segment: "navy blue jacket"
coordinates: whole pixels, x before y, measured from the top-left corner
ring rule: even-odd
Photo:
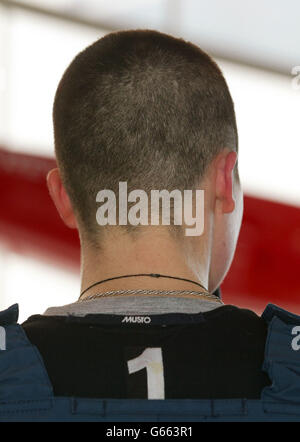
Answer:
[[[126,399],[90,399],[71,397],[56,397],[53,393],[53,389],[42,358],[37,348],[30,343],[22,327],[18,324],[18,305],[16,304],[0,313],[0,421],[87,421],[110,422],[184,422],[207,421],[300,421],[300,317],[269,303],[262,315],[268,326],[268,332],[265,350],[265,357],[262,370],[266,372],[273,383],[264,388],[260,400],[246,399],[178,399],[154,400]]]

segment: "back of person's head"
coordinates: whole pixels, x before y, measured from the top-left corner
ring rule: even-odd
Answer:
[[[56,93],[53,112],[55,147],[59,170],[48,176],[48,185],[56,206],[67,225],[78,228],[82,244],[86,244],[90,247],[101,248],[104,235],[107,242],[109,226],[100,226],[97,221],[98,195],[104,188],[118,196],[120,183],[126,183],[128,194],[137,189],[149,195],[154,190],[171,192],[175,190],[182,193],[186,190],[205,189],[205,231],[201,240],[190,240],[184,239],[182,225],[175,225],[175,199],[170,199],[171,225],[163,226],[167,235],[180,240],[181,248],[184,241],[187,260],[198,268],[204,252],[208,257],[205,267],[213,277],[212,287],[218,284],[228,270],[234,253],[242,216],[242,199],[237,168],[238,137],[233,102],[223,75],[214,61],[198,47],[181,39],[150,30],[137,30],[112,33],[100,39],[77,55],[65,72],[60,82]],[[154,232],[147,226],[120,222],[117,214],[116,228],[134,240],[141,231]],[[115,211],[122,210],[115,201]]]
[[[213,60],[194,44],[154,31],[143,30],[112,33],[99,40],[77,55],[64,74],[57,90],[54,106],[54,127],[56,155],[64,183],[79,219],[88,235],[95,237],[99,232],[95,216],[97,192],[102,189],[110,189],[117,193],[119,182],[128,182],[128,192],[133,189],[142,189],[149,193],[151,189],[194,189],[199,183],[212,159],[223,149],[237,150],[238,140],[233,102],[221,71]]]

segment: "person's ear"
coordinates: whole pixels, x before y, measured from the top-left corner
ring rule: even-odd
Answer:
[[[51,197],[60,216],[66,225],[70,228],[78,228],[77,223],[71,204],[70,200],[62,183],[59,171],[56,167],[50,171],[47,176],[47,184],[49,191]]]
[[[237,159],[237,153],[233,151],[229,151],[226,149],[217,157],[216,162],[216,195],[217,199],[221,202],[222,212],[225,213],[230,213],[234,211],[235,207],[235,202],[233,190],[234,178],[234,169]]]

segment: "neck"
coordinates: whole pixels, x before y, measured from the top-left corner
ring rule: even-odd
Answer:
[[[200,250],[197,255],[192,251],[191,242],[185,240],[185,244],[175,241],[171,236],[164,233],[148,234],[141,233],[134,238],[125,233],[119,231],[102,238],[101,249],[93,247],[82,241],[82,274],[81,293],[95,282],[124,275],[149,274],[158,274],[172,276],[197,282],[208,288],[209,258]],[[143,276],[115,279],[102,283],[87,290],[82,298],[90,296],[95,293],[113,290],[136,290],[140,289],[151,290],[180,290],[205,291],[192,282],[175,279],[163,278],[154,278]],[[205,243],[202,250],[206,250]]]

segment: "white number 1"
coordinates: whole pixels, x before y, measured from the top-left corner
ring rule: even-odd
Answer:
[[[128,366],[129,374],[131,374],[146,368],[147,374],[148,399],[165,399],[164,376],[163,363],[162,356],[162,352],[161,348],[146,348],[141,355],[127,362]]]

